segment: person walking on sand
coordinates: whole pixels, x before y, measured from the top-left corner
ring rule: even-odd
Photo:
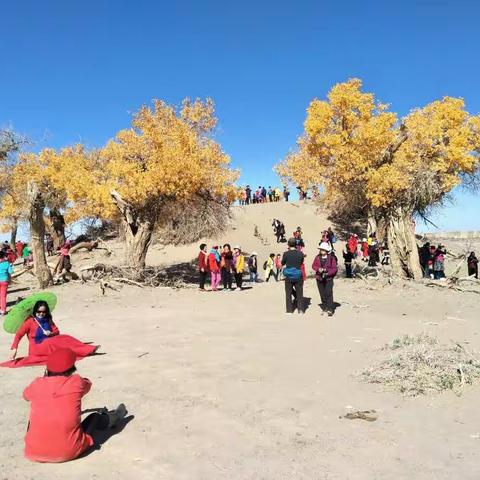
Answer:
[[[210,252],[208,259],[208,265],[211,276],[211,287],[212,291],[217,291],[221,280],[220,265],[221,258],[218,250],[219,246],[213,246]]]
[[[242,289],[244,267],[245,269],[245,261],[244,256],[241,251],[241,247],[238,245],[234,247],[233,261],[234,267],[234,274],[236,286],[237,291]]]
[[[289,314],[293,313],[296,307],[300,314],[306,313],[305,312],[303,293],[303,285],[302,266],[304,262],[304,254],[296,248],[297,245],[295,237],[288,240],[288,250],[284,253],[282,258],[283,274],[285,281],[286,307],[286,313]]]
[[[258,279],[258,255],[256,252],[252,252],[250,258],[249,256],[248,265],[250,277],[250,282],[252,283],[256,283]]]
[[[4,251],[0,251],[0,315],[5,315],[7,308],[7,293],[8,287],[11,277],[13,273],[13,268],[12,264],[8,261],[7,256]]]
[[[274,275],[273,276],[277,282],[278,280],[275,270],[275,254],[271,253],[268,258],[266,262],[266,266],[265,277],[267,283],[272,275]]]
[[[208,273],[208,261],[207,246],[204,242],[200,246],[200,251],[198,255],[197,260],[199,275],[199,288],[201,291],[205,291],[205,286],[206,280]]]
[[[316,275],[317,285],[321,299],[321,307],[323,311],[326,311],[329,316],[333,315],[335,310],[333,298],[333,279],[337,273],[337,262],[334,256],[331,252],[331,248],[329,244],[325,242],[321,242],[319,246],[319,254],[315,258],[312,267]]]
[[[92,385],[91,381],[77,374],[75,365],[76,357],[75,353],[66,347],[55,351],[48,357],[44,376],[36,378],[23,392],[23,398],[30,403],[29,421],[25,438],[25,457],[35,462],[52,463],[58,463],[73,460],[94,446],[97,431],[115,427],[127,414],[126,405],[120,404],[114,411],[109,411],[105,408],[89,415],[81,422],[81,400],[90,390]]]

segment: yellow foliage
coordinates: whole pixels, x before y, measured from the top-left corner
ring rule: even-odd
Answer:
[[[401,204],[410,209],[423,209],[439,200],[460,182],[460,175],[464,173],[474,173],[479,165],[478,153],[480,149],[480,117],[471,116],[465,111],[463,100],[448,97],[411,112],[402,122],[407,133],[406,139],[392,155],[384,155],[400,136],[400,127],[396,114],[387,111],[387,105],[376,102],[373,94],[361,92],[361,80],[353,79],[335,86],[329,92],[327,101],[313,100],[308,107],[304,135],[298,140],[298,149],[277,166],[277,171],[282,178],[304,187],[319,185],[323,186],[327,203],[334,203],[338,198],[348,197],[352,205],[371,206],[378,208],[387,208]]]

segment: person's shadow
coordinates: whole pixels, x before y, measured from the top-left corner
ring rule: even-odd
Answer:
[[[100,450],[103,444],[107,442],[111,437],[118,434],[122,432],[125,428],[135,417],[134,415],[127,415],[127,416],[119,420],[116,425],[112,428],[107,428],[104,430],[99,430],[97,429],[90,433],[90,435],[94,441],[94,445],[77,458],[83,458],[91,454],[95,451]],[[87,413],[98,412],[102,410],[102,408],[94,408],[90,409],[82,410],[82,414]]]

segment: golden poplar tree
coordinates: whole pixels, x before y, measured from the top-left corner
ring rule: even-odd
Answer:
[[[298,149],[277,166],[277,171],[284,179],[306,187],[316,185],[323,186],[326,204],[334,211],[338,209],[362,215],[366,219],[381,219],[385,221],[393,268],[397,274],[415,278],[421,277],[414,231],[414,213],[426,214],[431,207],[440,204],[452,189],[459,184],[464,176],[475,175],[479,168],[480,117],[468,115],[462,99],[446,97],[414,111],[400,121],[385,105],[376,101],[373,94],[362,92],[360,79],[352,79],[331,88],[326,101],[315,99],[308,106],[303,136],[298,140]]]

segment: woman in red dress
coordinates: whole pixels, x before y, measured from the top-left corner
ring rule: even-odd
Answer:
[[[83,358],[96,352],[98,346],[86,344],[69,335],[60,334],[59,330],[53,321],[48,305],[45,301],[38,301],[35,305],[33,311],[33,315],[26,319],[17,332],[11,347],[12,353],[12,361],[1,364],[1,366],[11,367],[20,366],[45,364],[47,357],[54,351],[60,348],[70,348],[75,354],[77,359]],[[28,357],[16,359],[18,344],[26,334],[29,340],[29,350]]]

